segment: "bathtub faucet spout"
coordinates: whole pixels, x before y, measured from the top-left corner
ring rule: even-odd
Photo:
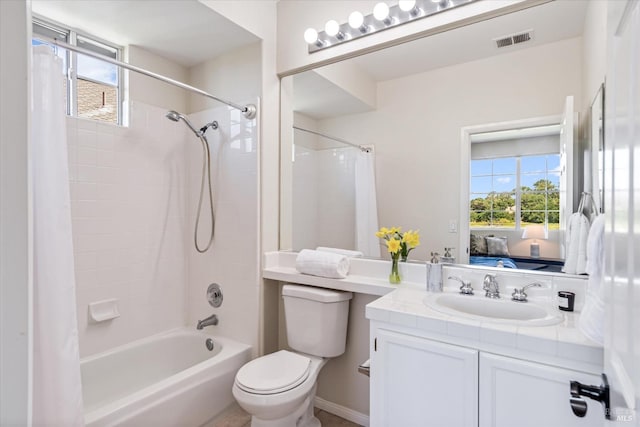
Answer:
[[[216,315],[217,314],[212,314],[212,315],[203,320],[199,320],[196,327],[198,330],[202,330],[205,327],[218,324],[218,319]]]

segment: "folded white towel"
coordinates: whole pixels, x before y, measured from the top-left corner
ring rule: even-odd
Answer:
[[[349,270],[349,259],[347,256],[334,253],[303,249],[298,255],[296,259],[296,268],[300,273],[330,278],[345,278]]]
[[[352,258],[356,258],[363,257],[363,253],[360,251],[350,250],[337,248],[327,247],[318,247],[317,246],[316,251],[334,253],[346,256]]]
[[[578,326],[582,333],[590,339],[598,343],[603,344],[605,311],[603,282],[604,278],[604,226],[605,220],[603,215],[599,215],[594,221],[589,232],[587,247],[587,264],[586,271],[589,275],[585,303],[580,315]]]

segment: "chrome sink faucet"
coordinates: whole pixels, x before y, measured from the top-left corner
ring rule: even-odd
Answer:
[[[533,283],[526,285],[519,289],[515,288],[512,294],[512,300],[518,302],[527,302],[527,295],[525,291],[527,289],[531,287],[542,287],[542,284],[538,282],[533,282]]]
[[[460,290],[460,294],[469,295],[473,295],[474,293],[470,281],[466,281],[456,276],[449,276],[448,279],[453,280],[455,280],[461,283]]]
[[[218,319],[216,314],[212,314],[212,315],[202,320],[198,320],[196,328],[199,330],[201,330],[205,327],[218,324]]]
[[[496,275],[490,273],[485,275],[483,283],[483,290],[485,290],[485,297],[497,299],[500,298],[500,292],[498,283],[496,279]]]

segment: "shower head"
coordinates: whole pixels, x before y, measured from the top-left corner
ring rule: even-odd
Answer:
[[[197,137],[199,137],[203,136],[203,133],[194,128],[192,124],[190,123],[186,117],[179,113],[173,110],[171,110],[166,113],[166,117],[171,120],[177,123],[180,119],[184,121],[187,126],[192,130]]]

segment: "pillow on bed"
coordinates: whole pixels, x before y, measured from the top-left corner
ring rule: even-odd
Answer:
[[[486,237],[487,250],[488,256],[510,256],[508,249],[507,242],[507,237]]]
[[[470,256],[478,256],[487,255],[487,246],[485,236],[478,235],[474,234],[470,234]]]

